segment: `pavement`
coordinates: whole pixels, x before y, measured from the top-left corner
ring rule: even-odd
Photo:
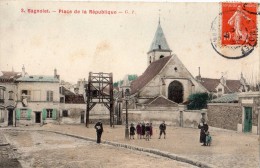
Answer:
[[[3,132],[1,130],[0,132],[0,168],[21,168],[21,165],[17,159],[15,153],[16,148],[15,148],[8,143],[5,137]]]
[[[209,129],[213,140],[211,146],[202,146],[199,142],[199,129],[172,127],[168,126],[166,132],[166,139],[158,139],[159,130],[155,124],[153,130],[154,134],[151,140],[147,141],[143,139],[139,139],[135,136],[135,140],[128,140],[124,139],[125,127],[116,125],[114,128],[104,125],[104,132],[102,136],[102,143],[114,146],[155,154],[175,160],[188,163],[200,167],[215,167],[228,168],[232,167],[245,168],[251,168],[258,167],[259,162],[258,143],[258,137],[257,135],[241,133],[238,132],[214,128]],[[90,141],[95,141],[96,135],[94,125],[90,125],[88,129],[85,125],[62,125],[48,124],[41,127],[33,126],[35,127],[15,127],[17,128],[10,127],[6,129],[29,130],[37,130],[53,132],[78,138]]]

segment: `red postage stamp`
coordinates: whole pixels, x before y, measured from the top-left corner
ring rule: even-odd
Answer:
[[[255,14],[257,11],[257,3],[222,3],[222,11],[221,42],[222,46],[239,45],[243,45],[256,46],[257,42],[257,15]]]

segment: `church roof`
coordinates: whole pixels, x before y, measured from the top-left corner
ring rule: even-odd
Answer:
[[[158,107],[158,106],[163,107],[177,107],[178,105],[178,104],[170,100],[165,97],[160,95],[161,96],[156,96],[155,98],[151,99],[144,103],[145,104],[149,106]]]
[[[170,59],[173,56],[167,56],[151,63],[147,68],[144,73],[135,80],[131,82],[131,94],[133,94],[137,92],[143,88],[145,86],[160,72]]]
[[[169,47],[163,32],[162,28],[160,24],[160,22],[159,22],[156,32],[151,45],[150,48],[149,52],[154,50],[158,50],[171,51]]]

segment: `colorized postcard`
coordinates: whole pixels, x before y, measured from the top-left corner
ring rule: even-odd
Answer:
[[[260,2],[137,2],[51,1],[36,1],[0,0],[0,167],[69,167],[74,168],[97,167],[101,168],[166,167],[183,168],[204,167],[238,168],[259,167],[260,135],[260,42],[259,34],[260,22]]]

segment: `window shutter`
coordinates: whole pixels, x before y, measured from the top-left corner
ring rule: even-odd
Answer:
[[[53,101],[53,91],[50,91],[50,101]]]
[[[43,109],[42,112],[42,116],[43,120],[46,120],[47,114],[47,113],[46,109]]]
[[[32,110],[30,109],[28,109],[27,112],[27,119],[30,120],[31,120],[31,114]]]
[[[52,114],[52,119],[55,120],[56,120],[56,109],[53,109]]]
[[[49,101],[49,91],[47,91],[47,95],[46,100]]]
[[[20,109],[16,109],[16,119],[19,120],[20,120]]]

